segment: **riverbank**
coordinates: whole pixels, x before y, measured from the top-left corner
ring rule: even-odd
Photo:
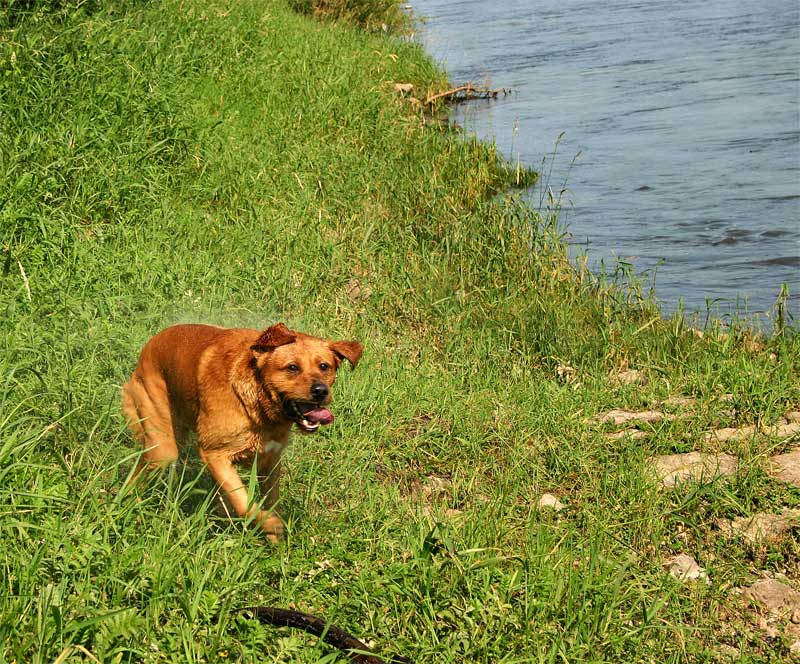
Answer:
[[[798,487],[773,476],[768,460],[791,450],[797,434],[776,429],[800,403],[798,337],[790,328],[766,340],[743,331],[663,319],[648,301],[597,282],[569,265],[553,223],[502,194],[515,177],[490,148],[432,120],[415,100],[447,88],[447,80],[418,46],[343,25],[316,22],[279,2],[168,2],[97,6],[5,25],[0,56],[0,215],[3,399],[0,439],[2,561],[8,592],[0,595],[0,652],[7,661],[253,661],[332,662],[330,651],[310,637],[268,628],[231,613],[235,607],[270,603],[320,614],[385,652],[400,652],[419,662],[628,661],[712,661],[730,647],[758,662],[789,649],[789,626],[773,621],[780,637],[770,640],[735,588],[778,574],[798,588],[800,548],[795,530],[756,544],[719,524],[800,505]],[[359,339],[366,348],[361,365],[337,383],[334,426],[314,437],[298,437],[289,451],[284,492],[289,538],[277,549],[214,512],[213,484],[190,454],[179,476],[139,498],[118,492],[137,452],[121,417],[117,394],[146,338],[166,324],[190,320],[255,327],[280,320],[315,334]],[[689,482],[665,491],[651,472],[650,457],[690,451],[727,454],[738,462],[729,480]],[[706,569],[711,584],[684,584],[670,576],[668,560],[684,552]],[[661,418],[633,418],[619,437],[617,420],[602,418],[613,408],[663,413]],[[555,494],[567,508],[557,513],[537,503],[544,492]],[[727,426],[748,432],[742,436],[708,435]],[[396,83],[413,83],[413,95],[397,93]]]
[[[800,203],[796,190],[800,175],[800,125],[797,114],[798,17],[796,3],[781,0],[765,13],[746,3],[690,1],[679,6],[626,3],[601,6],[544,1],[532,6],[524,0],[490,6],[444,0],[415,0],[414,11],[427,18],[415,36],[456,81],[487,81],[514,88],[514,94],[500,103],[472,104],[455,108],[451,118],[482,139],[493,140],[507,157],[543,167],[554,190],[566,188],[561,218],[574,254],[588,253],[588,266],[595,272],[629,271],[643,276],[667,311],[707,312],[720,319],[747,319],[754,330],[769,330],[777,299],[797,318],[800,314],[800,258],[796,234]],[[534,207],[539,203],[540,186],[531,191]]]

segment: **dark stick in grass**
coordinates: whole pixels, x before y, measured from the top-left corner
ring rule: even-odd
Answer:
[[[263,606],[241,608],[240,611],[248,611],[254,614],[261,622],[277,626],[298,628],[322,638],[324,642],[346,652],[354,661],[364,664],[413,664],[412,660],[402,656],[397,655],[388,660],[370,653],[368,646],[350,634],[318,617],[294,610]]]

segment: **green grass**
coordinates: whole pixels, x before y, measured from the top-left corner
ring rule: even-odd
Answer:
[[[332,662],[338,655],[308,635],[262,626],[232,610],[253,604],[291,605],[324,616],[386,653],[400,652],[420,662],[717,661],[720,642],[739,647],[743,661],[768,662],[787,656],[787,641],[767,642],[730,593],[763,571],[800,575],[798,538],[756,549],[722,536],[717,520],[800,503],[799,494],[764,474],[764,458],[787,445],[766,439],[710,445],[700,433],[721,424],[770,424],[800,402],[799,339],[791,327],[768,339],[711,322],[700,339],[679,319],[663,321],[653,303],[568,265],[554,214],[540,215],[504,193],[516,175],[489,146],[464,137],[394,93],[393,82],[412,82],[420,99],[448,83],[416,45],[296,14],[282,2],[40,3],[47,11],[2,16],[0,39],[0,372],[0,570],[0,661],[207,662],[241,661]],[[193,456],[151,490],[132,494],[121,489],[138,453],[122,419],[118,394],[145,339],[167,324],[188,320],[261,327],[279,320],[313,334],[360,339],[367,350],[358,371],[341,375],[334,400],[336,423],[315,437],[297,437],[288,454],[282,510],[290,528],[286,543],[276,547],[218,513],[212,483]],[[733,481],[659,492],[642,469],[645,456],[714,448],[741,456],[742,468]],[[651,426],[648,440],[611,442],[587,418],[613,407],[641,407],[681,393],[699,398],[688,417]],[[688,552],[710,571],[711,587],[678,584],[661,567],[674,552]],[[650,379],[641,387],[611,386],[607,376],[630,366]],[[556,492],[570,507],[558,516],[535,508],[542,491]]]

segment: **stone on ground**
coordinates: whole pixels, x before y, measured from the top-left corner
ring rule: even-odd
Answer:
[[[719,477],[724,477],[732,475],[736,472],[738,463],[736,458],[727,454],[708,454],[697,452],[661,456],[648,458],[648,463],[655,472],[661,485],[667,487],[673,487],[680,482],[709,482]]]
[[[766,617],[762,615],[757,617],[756,622],[768,637],[776,638],[780,633],[778,627],[782,627],[786,637],[792,642],[789,649],[793,658],[800,658],[800,593],[789,585],[775,579],[761,579],[742,591],[742,595],[767,613]]]
[[[779,541],[783,535],[793,528],[800,526],[800,509],[794,509],[784,508],[780,514],[758,513],[748,517],[738,517],[725,524],[724,528],[730,536],[741,536],[744,540],[753,545],[765,542],[774,543]]]
[[[613,422],[615,425],[619,425],[634,421],[648,423],[653,423],[661,421],[665,419],[672,419],[672,417],[661,412],[652,410],[646,411],[631,411],[615,409],[598,416],[596,420],[601,423]]]
[[[767,462],[766,469],[767,473],[776,479],[796,487],[800,487],[800,448],[796,448],[790,452],[772,457]]]
[[[800,422],[791,421],[787,421],[764,429],[759,429],[753,425],[748,425],[736,428],[728,427],[708,432],[703,436],[703,440],[715,440],[721,442],[746,440],[752,438],[757,435],[764,436],[770,436],[778,438],[788,438],[800,433]]]
[[[770,615],[782,621],[790,621],[794,623],[800,623],[800,592],[788,585],[775,579],[765,578],[757,581],[743,591],[744,597],[765,608]]]
[[[666,565],[669,569],[670,575],[681,581],[702,581],[707,584],[711,584],[705,569],[699,566],[692,556],[684,554],[678,554],[667,561]]]
[[[552,508],[555,512],[559,512],[563,510],[566,506],[554,495],[549,493],[544,493],[540,498],[538,502],[539,508]]]

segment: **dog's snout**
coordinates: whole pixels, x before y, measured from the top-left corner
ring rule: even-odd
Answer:
[[[315,400],[320,401],[327,397],[329,393],[329,389],[327,385],[323,383],[314,383],[311,388],[311,395]]]

